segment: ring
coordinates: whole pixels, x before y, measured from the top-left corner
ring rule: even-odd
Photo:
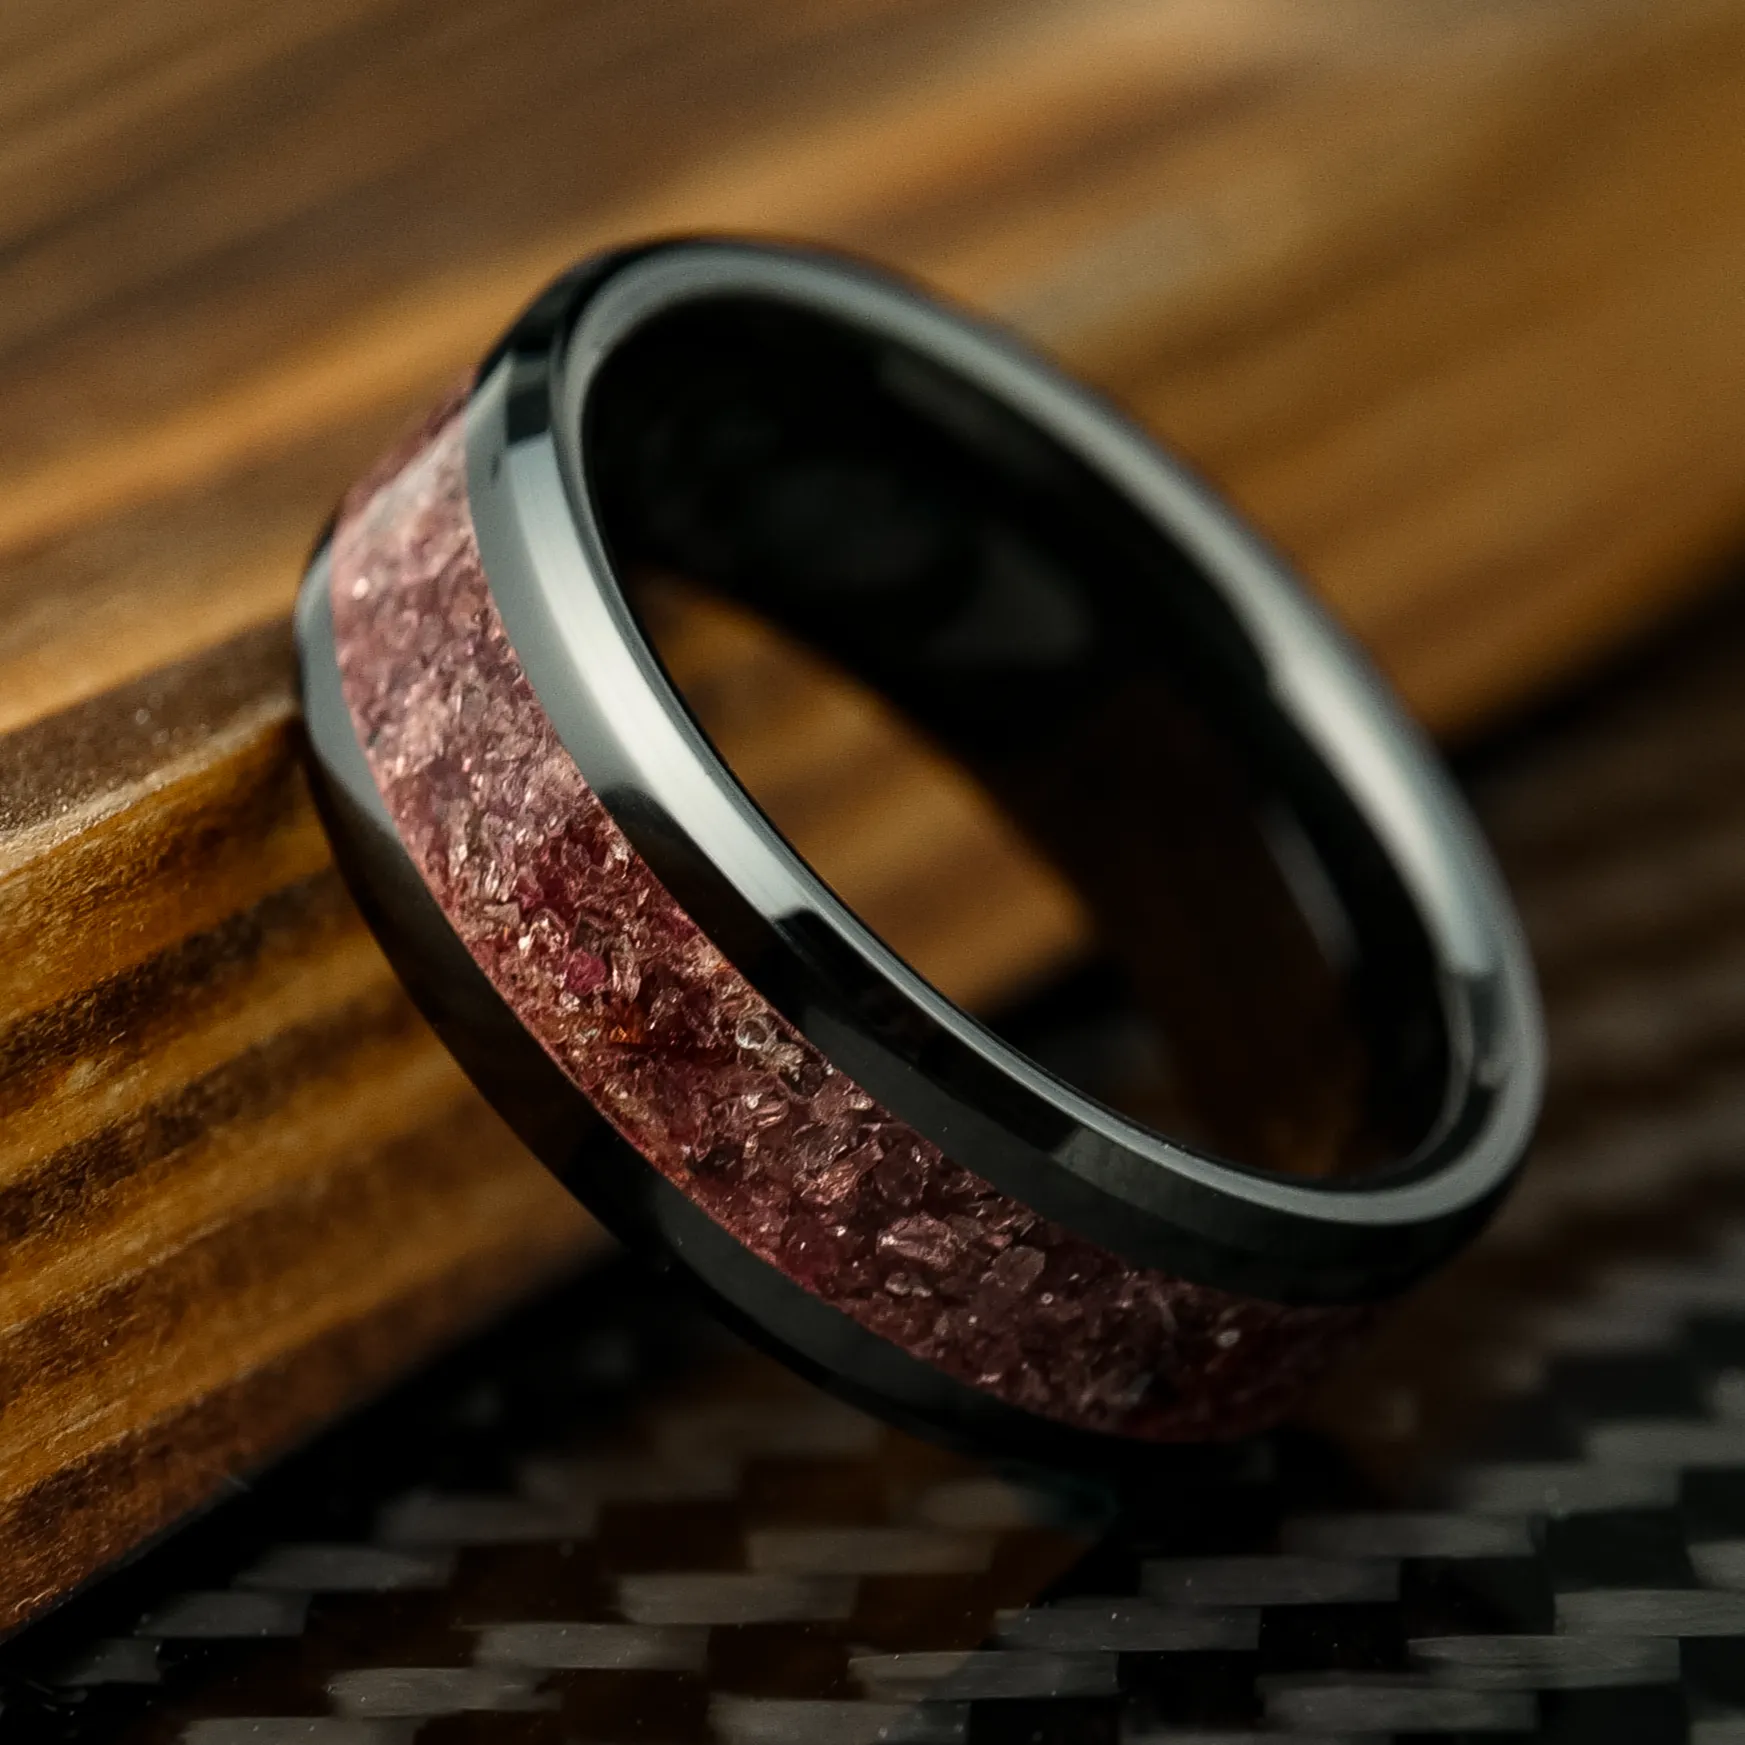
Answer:
[[[1375,1311],[1477,1233],[1519,1166],[1542,1093],[1543,1053],[1535,983],[1512,908],[1459,795],[1376,675],[1237,516],[1116,411],[999,333],[862,264],[791,248],[706,238],[622,250],[579,265],[539,297],[469,380],[348,494],[306,571],[295,622],[316,796],[344,875],[410,994],[468,1073],[532,1149],[621,1238],[700,1281],[730,1319],[803,1370],[903,1423],[1023,1453],[1241,1437],[1277,1421]],[[777,827],[662,655],[661,586],[672,577],[751,616],[890,708],[963,771],[1082,902],[1095,937],[1071,964],[984,1012],[955,1002],[853,909]]]

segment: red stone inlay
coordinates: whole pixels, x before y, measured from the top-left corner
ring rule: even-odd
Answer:
[[[785,1021],[722,955],[641,861],[558,741],[511,650],[487,584],[466,503],[463,404],[454,403],[364,481],[345,502],[331,551],[337,655],[353,720],[400,836],[443,910],[499,993],[588,1098],[655,1167],[744,1245],[800,1285],[902,1350],[1005,1403],[1076,1427],[1162,1441],[1244,1435],[1286,1412],[1362,1316],[1357,1310],[1281,1307],[1135,1267],[995,1190],[886,1111]]]

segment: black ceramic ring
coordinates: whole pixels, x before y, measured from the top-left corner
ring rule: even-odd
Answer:
[[[1232,511],[1111,408],[1003,335],[863,265],[790,248],[705,239],[664,243],[592,259],[548,289],[457,394],[350,493],[305,577],[296,624],[319,799],[343,870],[404,981],[463,1066],[532,1147],[612,1229],[696,1274],[738,1320],[799,1365],[897,1416],[1014,1445],[1075,1436],[1187,1441],[1244,1434],[1278,1417],[1366,1314],[1468,1240],[1519,1165],[1541,1096],[1542,1049],[1534,983],[1511,907],[1460,797],[1371,669]],[[1021,1011],[971,1016],[874,935],[775,829],[697,721],[662,662],[638,590],[651,572],[677,573],[758,612],[887,699],[974,775],[1081,894],[1099,925],[1099,957]],[[1129,1096],[1102,1075],[1118,1034],[1152,1062],[1151,1091]]]

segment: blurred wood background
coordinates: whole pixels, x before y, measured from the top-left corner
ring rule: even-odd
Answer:
[[[1216,479],[1291,553],[1439,731],[1458,735],[1498,719],[1718,577],[1745,536],[1745,12],[1732,0],[452,0],[448,0],[10,0],[0,30],[0,1342],[0,1624],[17,1622],[587,1246],[589,1227],[481,1108],[407,1008],[337,885],[300,778],[284,619],[306,545],[346,482],[557,267],[600,243],[700,226],[800,234],[874,253],[1006,317],[1119,396]],[[880,901],[963,945],[962,985],[989,985],[1060,943],[1021,886],[979,907],[981,852],[948,825],[928,852],[862,855]],[[929,787],[848,800],[879,729],[842,716],[787,773],[798,818],[850,848]],[[694,657],[727,681],[749,653],[699,620]]]

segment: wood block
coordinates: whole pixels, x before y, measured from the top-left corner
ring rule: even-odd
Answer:
[[[797,233],[872,252],[1012,321],[1110,389],[1210,473],[1293,555],[1439,730],[1461,733],[1537,693],[1707,582],[1738,539],[1745,400],[1737,289],[1745,279],[1745,17],[1730,0],[1157,0],[609,0],[583,9],[563,0],[320,0],[277,10],[230,0],[83,0],[76,30],[48,0],[18,0],[0,19],[0,455],[0,1230],[0,1624],[19,1621],[473,1320],[586,1251],[591,1229],[476,1101],[406,1006],[336,883],[302,783],[284,620],[305,547],[348,479],[561,264],[607,241],[697,227]],[[725,618],[692,608],[695,670],[727,699],[777,668],[789,722],[743,721],[785,821],[946,985],[988,997],[1073,948],[1073,906],[880,712],[837,698]]]

